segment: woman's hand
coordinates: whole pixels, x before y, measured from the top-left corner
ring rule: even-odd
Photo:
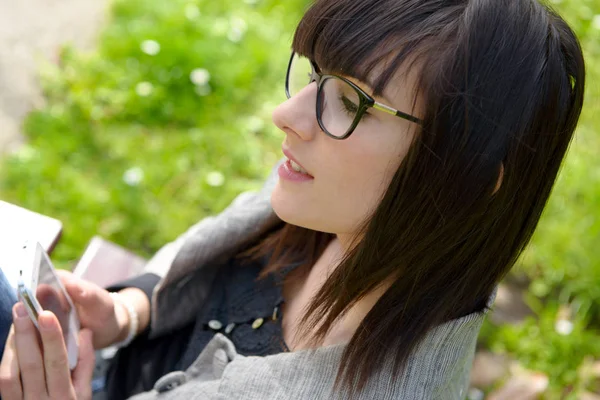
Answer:
[[[103,348],[118,342],[123,339],[122,335],[126,335],[129,324],[129,316],[125,308],[121,306],[116,307],[113,299],[106,290],[91,282],[81,279],[66,271],[61,270],[56,272],[58,273],[77,310],[78,315],[81,327],[89,329],[93,332],[93,340],[94,348],[98,349]]]
[[[92,332],[86,329],[79,331],[79,354],[77,368],[72,372],[70,371],[66,348],[60,326],[56,317],[50,311],[44,311],[39,315],[38,322],[40,328],[39,332],[29,317],[23,304],[19,302],[13,308],[13,325],[6,344],[5,351],[0,364],[0,394],[4,400],[92,400],[91,384],[95,363],[92,342]]]

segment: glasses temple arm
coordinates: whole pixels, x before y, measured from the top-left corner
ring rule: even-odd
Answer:
[[[397,116],[416,123],[421,124],[422,120],[409,114],[400,111],[386,105],[375,101],[372,107],[392,115]]]

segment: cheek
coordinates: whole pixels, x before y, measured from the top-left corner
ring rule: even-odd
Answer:
[[[355,135],[345,141],[323,142],[312,149],[314,166],[319,165],[315,172],[316,179],[309,184],[278,181],[271,195],[271,204],[276,214],[286,222],[311,229],[333,233],[352,233],[363,220],[368,217],[376,207],[399,165],[405,152],[404,146],[396,143],[377,141],[378,135]]]
[[[379,126],[379,129],[374,129],[357,132],[339,147],[334,159],[335,165],[334,169],[336,176],[331,177],[343,194],[345,201],[363,209],[367,208],[371,210],[375,208],[407,153],[411,143],[412,133],[394,127],[390,128]]]
[[[340,197],[347,208],[353,208],[360,217],[365,217],[367,213],[375,208],[388,185],[399,164],[397,152],[392,152],[387,149],[367,145],[361,146],[355,151],[345,153],[347,157],[340,161],[335,180],[338,185]]]
[[[337,152],[333,150],[328,154],[336,154],[329,157],[328,167],[322,180],[318,182],[320,197],[317,202],[322,205],[322,218],[328,222],[337,233],[344,232],[351,232],[374,211],[388,186],[404,155],[403,146],[399,147],[395,144],[367,141],[357,136],[358,140],[338,144]]]

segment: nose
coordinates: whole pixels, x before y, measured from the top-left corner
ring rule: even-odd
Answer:
[[[288,134],[295,134],[304,141],[312,140],[316,134],[320,131],[316,116],[316,108],[317,84],[312,82],[290,98],[277,106],[272,114],[273,123],[280,129]]]

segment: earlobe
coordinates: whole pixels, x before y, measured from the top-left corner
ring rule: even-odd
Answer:
[[[495,195],[500,188],[502,184],[504,176],[504,163],[501,163],[498,175],[498,179],[492,195]]]

